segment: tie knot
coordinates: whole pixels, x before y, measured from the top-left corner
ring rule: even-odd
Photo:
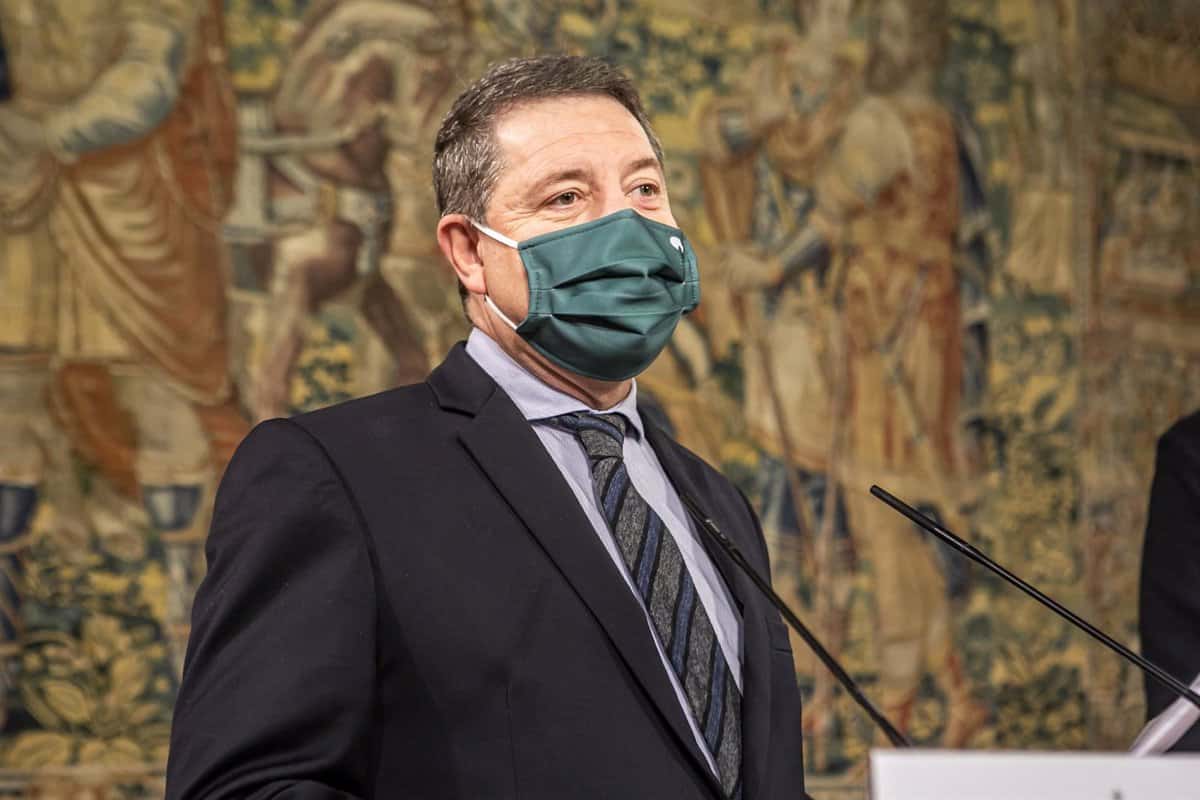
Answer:
[[[545,420],[547,424],[572,432],[582,444],[586,453],[592,458],[621,458],[624,438],[629,424],[625,417],[620,413],[600,414],[588,412],[577,412],[563,415]]]

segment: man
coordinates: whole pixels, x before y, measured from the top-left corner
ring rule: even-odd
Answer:
[[[1139,625],[1143,655],[1189,685],[1200,672],[1200,597],[1194,589],[1200,582],[1200,411],[1176,422],[1159,440],[1145,538],[1141,576]],[[1175,695],[1148,675],[1145,680],[1148,719],[1157,716],[1176,699]],[[1179,751],[1200,751],[1200,725],[1196,725],[1171,747]]]
[[[633,86],[619,73],[595,58],[546,57],[511,61],[493,68],[457,99],[437,135],[433,178],[441,214],[437,240],[460,282],[473,331],[424,382],[253,430],[232,461],[219,494],[208,544],[209,572],[197,596],[187,665],[176,709],[167,787],[169,798],[285,797],[324,798],[789,798],[803,794],[799,699],[785,627],[744,574],[699,534],[681,499],[694,499],[763,573],[769,569],[762,534],[747,502],[727,480],[671,440],[639,413],[635,380],[665,344],[679,317],[698,302],[695,258],[671,214],[658,146]]]

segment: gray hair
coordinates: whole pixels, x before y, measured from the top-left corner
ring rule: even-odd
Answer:
[[[611,97],[627,109],[641,125],[661,165],[663,159],[661,145],[652,130],[637,91],[626,75],[600,58],[564,55],[512,59],[492,65],[485,74],[459,95],[442,121],[434,144],[433,183],[440,215],[460,213],[484,222],[487,205],[503,165],[494,136],[495,124],[499,117],[517,105],[544,99],[582,95],[598,95]]]

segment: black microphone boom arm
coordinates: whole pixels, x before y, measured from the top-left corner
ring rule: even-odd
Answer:
[[[912,743],[868,699],[845,670],[774,590],[770,583],[752,567],[738,548],[703,511],[692,497],[684,493],[680,493],[681,500],[700,529],[719,545],[779,611],[784,618],[806,643],[817,657],[882,731],[894,747],[901,748],[911,747]]]
[[[1169,688],[1178,696],[1185,698],[1200,709],[1200,696],[1189,687],[1161,668],[1123,645],[1112,637],[1065,607],[996,562],[981,551],[955,534],[877,485],[870,487],[871,494],[924,530],[932,534],[956,550],[1005,580],[1120,655]]]

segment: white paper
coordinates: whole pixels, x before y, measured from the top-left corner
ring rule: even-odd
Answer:
[[[1114,800],[1196,800],[1200,795],[1200,757],[1178,754],[1138,759],[1124,753],[932,751],[906,750],[872,750],[870,776],[872,800]]]

